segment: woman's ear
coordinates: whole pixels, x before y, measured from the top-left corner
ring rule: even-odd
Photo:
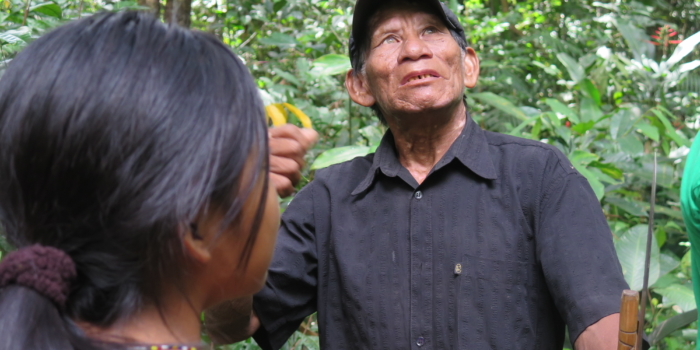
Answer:
[[[464,72],[464,84],[466,88],[473,88],[477,83],[480,72],[480,63],[475,51],[471,47],[467,47],[465,51],[463,62]]]
[[[355,70],[351,69],[346,73],[346,78],[345,85],[351,99],[358,104],[366,107],[370,107],[374,105],[376,101],[368,87],[368,85],[363,74],[355,74]]]
[[[205,264],[211,260],[212,255],[210,250],[211,244],[198,230],[198,225],[195,223],[191,223],[184,233],[182,238],[185,253],[196,262]]]

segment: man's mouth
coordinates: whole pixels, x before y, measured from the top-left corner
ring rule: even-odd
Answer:
[[[426,74],[424,75],[416,76],[409,79],[407,82],[411,82],[417,80],[424,79],[430,77],[432,77],[432,75]]]
[[[407,75],[402,81],[401,85],[404,85],[409,83],[427,79],[432,78],[439,78],[440,76],[437,72],[430,70],[428,71],[421,71],[412,73]]]

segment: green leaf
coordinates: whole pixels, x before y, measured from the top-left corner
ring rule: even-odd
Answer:
[[[669,68],[679,62],[694,50],[694,49],[700,42],[700,32],[697,32],[684,40],[676,46],[676,48],[673,53],[666,62]]]
[[[582,66],[572,57],[565,53],[558,53],[556,56],[565,67],[569,73],[570,77],[575,83],[579,83],[581,81],[585,78],[585,72]]]
[[[60,6],[52,2],[41,3],[30,7],[30,11],[39,13],[53,17],[57,18],[61,18],[62,15],[62,11]]]
[[[633,157],[641,156],[644,152],[644,146],[641,141],[637,138],[635,134],[629,134],[617,139],[621,151]]]
[[[311,170],[321,169],[332,165],[367,155],[370,151],[370,147],[366,146],[345,146],[327,150],[319,155],[311,166]]]
[[[650,124],[644,122],[640,122],[635,125],[639,130],[642,134],[653,140],[658,142],[659,140],[659,133],[658,128]]]
[[[685,136],[679,135],[668,119],[663,112],[660,108],[655,108],[651,110],[658,118],[664,126],[665,130],[664,134],[673,140],[677,145],[689,147],[690,143]]]
[[[595,161],[587,165],[598,169],[607,175],[617,180],[623,179],[623,171],[618,168],[614,165],[610,163],[603,163]]]
[[[600,106],[602,105],[601,98],[599,91],[596,87],[591,80],[586,78],[579,84],[581,87],[585,95],[593,100],[596,104],[596,106]]]
[[[484,92],[480,93],[474,93],[469,95],[469,96],[500,110],[523,121],[529,120],[528,119],[524,112],[520,109],[514,105],[508,100],[490,92]]]
[[[287,1],[285,0],[280,0],[276,2],[275,2],[273,7],[273,11],[276,12],[280,11],[285,5],[286,7]]]
[[[267,37],[259,39],[259,42],[264,45],[275,46],[282,48],[290,48],[295,46],[299,43],[294,38],[286,34],[276,32]]]
[[[599,159],[599,156],[592,153],[580,150],[575,150],[568,157],[572,164],[588,165],[590,163]]]
[[[628,198],[619,197],[615,195],[610,194],[605,196],[605,202],[614,205],[619,208],[635,216],[642,216],[646,217],[648,214],[644,207],[643,203],[638,201],[632,200]]]
[[[559,113],[565,116],[573,123],[578,124],[579,122],[579,118],[577,114],[567,106],[555,99],[547,98],[549,99],[545,99],[545,103],[550,106],[554,112]]]
[[[649,341],[652,345],[658,343],[666,337],[698,320],[698,309],[694,309],[689,311],[682,313],[667,319],[659,324],[652,332],[649,336]]]
[[[576,132],[581,135],[588,131],[588,130],[592,129],[595,124],[595,121],[590,121],[586,122],[577,124],[572,127],[571,126],[571,130]]]
[[[647,233],[647,225],[638,225],[633,227],[620,237],[615,243],[615,247],[623,272],[625,278],[631,289],[639,291],[643,286],[644,269],[646,249]],[[659,277],[660,270],[659,255],[659,248],[653,235],[652,238],[649,275],[649,285],[654,284]]]
[[[604,186],[598,178],[596,174],[592,172],[585,168],[585,166],[577,163],[571,163],[577,170],[582,175],[587,179],[599,202],[605,194],[605,190]]]
[[[695,299],[693,289],[681,284],[673,284],[667,287],[655,289],[655,292],[661,294],[664,298],[664,303],[668,303],[678,305],[683,311],[688,311],[696,308]]]
[[[581,100],[580,109],[579,115],[582,122],[593,121],[597,122],[603,115],[603,112],[593,99],[585,97]]]
[[[277,68],[273,68],[273,72],[278,76],[287,81],[297,86],[301,86],[302,84],[295,76],[287,72],[281,70]]]
[[[340,74],[344,74],[351,68],[351,64],[348,56],[341,55],[335,54],[329,54],[321,57],[313,61],[313,66],[317,72],[321,76],[327,76]]]
[[[664,276],[676,268],[680,265],[680,260],[674,256],[666,253],[660,253],[660,276]],[[663,243],[659,242],[659,247],[663,246]]]

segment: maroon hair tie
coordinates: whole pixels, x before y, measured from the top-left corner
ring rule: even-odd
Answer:
[[[13,284],[21,285],[33,289],[63,308],[70,291],[70,282],[77,276],[74,262],[65,252],[56,248],[36,244],[22,248],[7,255],[0,263],[0,288]]]

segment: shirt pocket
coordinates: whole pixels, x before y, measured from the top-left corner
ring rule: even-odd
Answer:
[[[465,254],[462,258],[462,271],[458,278],[459,282],[458,305],[458,349],[533,349],[535,345],[536,308],[535,301],[536,292],[532,279],[534,267],[528,263],[505,260],[483,258]]]

